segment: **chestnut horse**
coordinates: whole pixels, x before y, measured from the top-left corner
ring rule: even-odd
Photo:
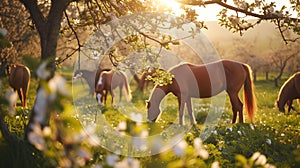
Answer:
[[[23,107],[27,107],[27,103],[26,101],[29,87],[30,83],[30,70],[25,65],[19,64],[11,64],[13,65],[8,65],[9,84],[14,90],[15,92],[16,90],[21,101]]]
[[[288,79],[282,86],[279,92],[277,102],[277,106],[281,112],[285,112],[285,110],[284,106],[287,105],[288,105],[288,111],[289,113],[291,109],[295,110],[296,109],[292,106],[293,102],[294,99],[298,99],[298,103],[300,104],[300,72],[297,72]]]
[[[174,75],[171,84],[160,86],[159,85],[155,86],[150,97],[147,104],[148,114],[148,121],[155,122],[160,113],[159,104],[166,95],[171,92],[178,98],[179,108],[179,124],[183,125],[183,116],[185,103],[187,106],[191,124],[194,124],[195,120],[193,115],[192,108],[191,98],[208,98],[216,95],[225,90],[229,95],[232,106],[233,116],[232,123],[236,123],[237,114],[239,111],[239,122],[243,123],[243,105],[239,98],[238,94],[242,86],[244,85],[244,102],[251,122],[253,122],[254,114],[256,107],[256,102],[253,90],[253,85],[250,65],[240,63],[228,60],[222,60],[204,65],[195,65],[187,63],[181,64],[172,68],[169,72]]]
[[[86,81],[90,89],[90,94],[93,95],[94,95],[96,84],[99,78],[99,74],[103,71],[108,71],[111,69],[98,69],[93,71],[81,69],[75,71],[73,79],[75,80],[80,77],[83,77]]]
[[[114,94],[113,90],[119,87],[120,94],[119,97],[119,103],[121,102],[122,94],[122,90],[124,86],[127,93],[127,97],[129,101],[131,98],[131,93],[128,81],[127,82],[127,78],[125,74],[121,72],[116,72],[112,70],[110,71],[102,71],[99,75],[99,79],[96,84],[95,90],[96,94],[96,99],[99,105],[103,105],[102,104],[106,105],[107,93],[109,92],[111,95],[112,99],[111,103],[113,106]]]

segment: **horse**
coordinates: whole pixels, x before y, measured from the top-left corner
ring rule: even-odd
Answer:
[[[29,88],[30,82],[30,72],[29,68],[24,65],[20,64],[11,64],[10,66],[9,64],[7,68],[9,80],[9,85],[14,89],[12,90],[17,91],[20,101],[21,99],[22,107],[27,107],[27,96]]]
[[[113,90],[119,87],[120,94],[119,97],[119,103],[121,102],[122,94],[122,90],[124,86],[127,93],[127,97],[129,101],[131,98],[131,93],[128,81],[126,75],[122,72],[117,72],[112,70],[110,71],[103,71],[99,74],[99,78],[96,84],[95,90],[96,94],[96,100],[99,105],[105,104],[103,105],[105,106],[106,105],[107,95],[108,91],[111,95],[112,99],[111,103],[113,106],[114,94]]]
[[[96,84],[99,78],[99,74],[103,71],[108,71],[111,69],[99,69],[101,68],[98,69],[93,71],[80,69],[76,70],[73,77],[74,80],[78,79],[79,77],[83,77],[86,81],[88,85],[90,90],[89,94],[92,95],[94,95],[95,91]]]
[[[223,91],[226,91],[230,98],[233,114],[232,123],[236,123],[237,113],[239,113],[239,122],[243,124],[243,105],[238,95],[238,94],[244,84],[244,102],[251,122],[253,122],[254,115],[256,108],[256,101],[254,91],[252,76],[252,71],[249,65],[229,60],[222,60],[203,65],[196,65],[188,63],[184,63],[176,66],[170,69],[169,73],[173,74],[172,82],[166,85],[156,85],[152,91],[150,98],[147,102],[147,106],[148,114],[147,119],[151,122],[155,122],[161,112],[159,108],[160,103],[165,96],[169,93],[173,93],[178,99],[179,113],[179,124],[183,125],[183,113],[186,103],[191,125],[195,124],[195,121],[192,110],[191,98],[208,98],[216,95]]]
[[[298,99],[298,103],[300,106],[300,72],[297,72],[291,76],[282,86],[280,89],[276,103],[277,103],[277,106],[280,112],[285,112],[285,105],[288,105],[288,111],[289,113],[291,109],[295,111],[295,108],[292,106],[293,102],[294,99]]]

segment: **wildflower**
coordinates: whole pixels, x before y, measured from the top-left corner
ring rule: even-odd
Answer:
[[[143,117],[142,114],[138,113],[131,112],[133,113],[129,114],[131,115],[131,119],[139,123],[141,123],[143,121]]]
[[[219,168],[220,166],[218,161],[214,161],[211,166],[211,168]]]
[[[202,142],[203,141],[199,138],[195,138],[194,141],[194,148],[198,155],[205,160],[208,158],[209,154],[203,147]]]
[[[174,153],[178,156],[182,156],[185,152],[185,150],[187,146],[187,144],[185,140],[180,141],[178,144],[177,143],[173,149]]]
[[[265,165],[267,161],[267,160],[266,156],[262,154],[259,152],[255,152],[250,159],[253,160],[255,165]]]
[[[253,131],[255,128],[253,124],[250,124],[250,127]]]
[[[267,161],[266,156],[264,155],[260,155],[255,162],[256,165],[265,165]]]
[[[125,131],[127,128],[127,123],[124,121],[121,122],[120,121],[117,127],[117,130],[121,131]]]
[[[85,149],[81,147],[82,148],[79,148],[76,152],[77,156],[81,157],[82,158],[86,161],[88,161],[92,159],[92,155]]]
[[[271,140],[267,138],[266,141],[267,144],[271,145],[272,144]]]
[[[253,160],[255,160],[261,155],[260,152],[255,152],[251,157],[250,159]]]
[[[134,138],[133,136],[132,141],[133,146],[139,150],[143,151],[147,150],[148,146],[147,148],[147,142],[145,138],[135,137]]]

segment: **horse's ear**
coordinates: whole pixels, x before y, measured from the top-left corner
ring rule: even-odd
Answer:
[[[145,101],[146,103],[147,108],[150,108],[151,102],[148,100]]]

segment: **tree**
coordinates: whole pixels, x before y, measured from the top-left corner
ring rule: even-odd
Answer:
[[[295,43],[293,43],[293,44],[285,46],[282,48],[276,49],[273,54],[271,58],[272,59],[272,63],[275,67],[275,68],[279,70],[278,74],[277,75],[274,79],[274,81],[275,87],[279,87],[278,81],[282,76],[284,72],[284,71],[288,65],[289,64],[294,64],[290,61],[294,58],[299,56],[299,44]]]

